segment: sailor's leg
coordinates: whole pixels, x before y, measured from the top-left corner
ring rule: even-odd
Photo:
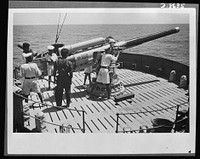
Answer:
[[[41,91],[38,83],[37,80],[36,80],[32,81],[32,83],[31,88],[33,92],[37,93],[40,99],[41,103],[43,103],[43,99]]]
[[[87,79],[87,75],[85,73],[83,85],[85,85],[86,79]]]
[[[28,103],[28,95],[24,95],[25,99],[26,97],[25,102]]]
[[[69,106],[71,101],[71,86],[72,85],[68,84],[65,89],[66,94],[66,98],[67,106]]]
[[[43,102],[43,100],[41,92],[40,92],[38,93],[37,93],[41,102],[42,104]]]
[[[85,72],[84,80],[84,84],[83,85],[87,84],[86,83],[87,78],[87,74]]]
[[[56,104],[57,106],[61,106],[62,104],[63,90],[63,88],[59,86],[58,85],[55,91],[55,96]]]
[[[25,100],[26,103],[28,103],[28,97],[30,93],[31,86],[31,82],[29,80],[25,79],[23,83],[22,90],[23,94],[26,99]]]
[[[49,76],[48,85],[49,83],[49,88],[50,90],[50,86],[51,76]]]
[[[54,76],[54,84],[57,84],[57,78],[58,77]]]
[[[54,83],[56,83],[56,77],[54,75]]]
[[[89,83],[90,85],[92,81],[91,80],[91,74],[88,74],[89,78]]]
[[[106,84],[107,94],[108,92],[108,98],[110,98],[111,93],[110,84]]]
[[[96,82],[94,82],[91,86],[90,96],[91,95],[92,95],[93,92],[96,85]]]

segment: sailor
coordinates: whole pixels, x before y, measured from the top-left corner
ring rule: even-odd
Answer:
[[[116,42],[112,39],[109,41],[110,45],[109,48],[106,49],[102,56],[101,60],[101,64],[99,72],[97,78],[96,82],[101,83],[106,85],[107,92],[108,94],[108,98],[110,98],[111,91],[110,86],[110,82],[109,67],[113,61],[114,62],[117,61],[119,54],[119,52],[116,53],[118,54],[113,55],[113,44],[110,44]]]
[[[19,47],[23,49],[22,58],[25,64],[26,57],[28,57],[32,55],[35,56],[37,55],[36,51],[35,51],[30,48],[30,44],[26,42],[25,42],[21,45],[22,44],[18,44]]]
[[[54,71],[54,76],[56,77],[57,85],[56,89],[55,90],[55,97],[57,106],[61,106],[62,104],[63,88],[65,89],[66,101],[66,107],[69,107],[70,105],[71,100],[70,98],[71,90],[71,86],[73,74],[72,69],[73,69],[72,64],[69,60],[66,59],[69,54],[69,50],[65,48],[64,47],[61,51],[61,58],[60,58],[55,62]]]
[[[114,37],[109,36],[106,38],[106,42],[110,45],[111,49],[115,48],[114,47],[115,42],[117,42],[112,38]],[[114,50],[112,50],[112,51],[113,51]]]
[[[56,54],[54,52],[54,46],[51,45],[46,48],[48,48],[48,52],[45,57],[47,62],[47,74],[49,77],[48,84],[49,82],[49,90],[50,88],[51,76],[53,75],[54,65],[55,62],[58,58]],[[54,83],[55,81],[55,76],[54,78]]]
[[[33,55],[30,55],[26,57],[26,63],[21,65],[20,68],[20,73],[22,78],[24,78],[23,81],[22,91],[25,97],[28,98],[29,94],[30,96],[30,91],[37,93],[39,97],[41,102],[43,103],[42,95],[37,81],[37,78],[41,76],[41,72],[38,67],[37,64],[32,62],[33,60]],[[28,101],[26,98],[25,102],[28,103]]]
[[[92,66],[88,66],[90,67],[86,67],[84,70],[84,75],[85,73],[84,80],[84,84],[83,85],[87,84],[86,83],[87,77],[89,78],[89,84],[91,84],[91,76],[92,70]]]

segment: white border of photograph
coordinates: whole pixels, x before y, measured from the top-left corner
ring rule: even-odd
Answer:
[[[127,154],[131,155],[138,154],[184,154],[195,153],[196,126],[196,63],[197,59],[196,32],[196,10],[192,8],[174,9],[140,8],[105,8],[83,9],[85,8],[67,9],[54,8],[48,9],[44,8],[36,9],[9,9],[8,26],[7,57],[7,104],[6,108],[7,130],[7,154],[47,154],[51,155],[82,154]],[[65,13],[66,11],[76,13],[80,12],[89,13],[97,12],[122,13],[164,13],[189,14],[190,18],[189,27],[190,34],[189,38],[190,46],[189,44],[190,52],[189,56],[190,60],[190,84],[190,107],[190,133],[183,133],[143,134],[81,134],[50,134],[46,133],[42,134],[32,133],[13,133],[13,95],[12,91],[13,85],[13,34],[13,17],[14,13],[39,13],[37,12],[46,13]]]

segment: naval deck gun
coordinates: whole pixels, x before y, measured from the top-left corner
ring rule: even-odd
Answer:
[[[74,71],[79,71],[87,67],[92,66],[97,62],[99,57],[101,57],[102,53],[107,49],[111,47],[109,43],[107,42],[107,38],[98,38],[96,39],[95,39],[71,45],[60,47],[58,51],[60,52],[63,48],[67,48],[69,51],[71,55],[67,57],[68,60],[72,62],[74,67]],[[120,53],[124,52],[122,51],[142,44],[148,42],[167,36],[177,33],[181,30],[177,26],[176,28],[156,33],[150,34],[145,36],[139,37],[124,41],[115,42],[113,46],[113,54]],[[115,97],[123,93],[125,89],[118,77],[116,73],[117,66],[118,68],[120,64],[116,64],[116,60],[115,62],[111,64],[109,69],[110,71],[110,77],[111,81],[110,85],[111,91],[111,96],[115,96]],[[92,84],[87,87],[87,91],[92,95],[99,97],[99,96],[103,97],[107,97],[106,87],[105,85],[98,83],[97,84],[94,77],[94,80]]]
[[[59,53],[62,50],[60,49],[66,48],[68,49],[71,55],[66,58],[72,62],[74,67],[74,71],[79,71],[85,68],[93,65],[97,56],[97,53],[101,53],[105,51],[105,49],[109,48],[110,46],[106,41],[107,38],[99,37],[101,38],[98,38],[90,40],[83,42],[78,43],[71,45],[63,46],[57,49]],[[179,27],[176,27],[176,28],[155,33],[140,37],[134,38],[129,40],[116,42],[114,45],[114,52],[117,51],[118,51],[122,52],[123,50],[131,48],[142,44],[148,42],[173,34],[177,33],[180,31]]]

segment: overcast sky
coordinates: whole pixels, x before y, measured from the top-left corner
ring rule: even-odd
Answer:
[[[82,12],[72,13],[68,12],[67,15],[66,19],[64,24],[180,24],[184,23],[189,24],[189,14],[183,13],[179,14],[175,13],[163,13],[155,12],[147,13],[139,12],[135,13],[123,12],[114,12],[116,13],[108,12],[104,12],[100,11],[102,12],[94,12],[90,13],[86,12]],[[34,13],[26,12],[24,13],[14,13],[13,16],[13,24],[16,25],[57,25],[59,20],[59,14],[60,16],[60,24],[64,18],[65,12],[50,13],[44,12],[40,12]]]

